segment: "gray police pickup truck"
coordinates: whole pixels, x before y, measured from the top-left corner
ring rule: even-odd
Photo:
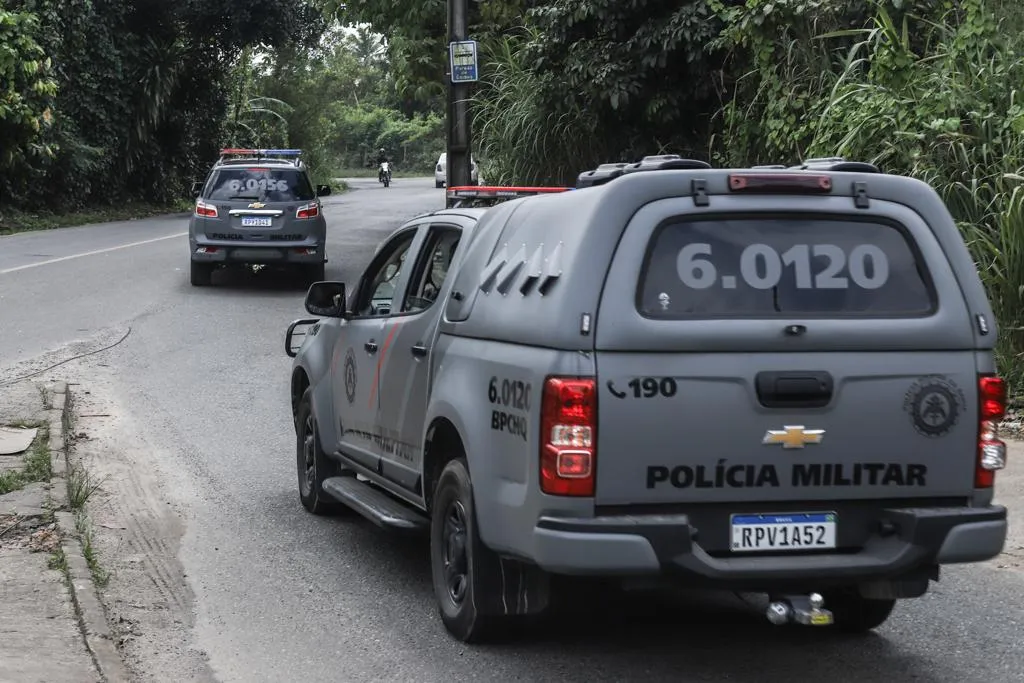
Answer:
[[[576,190],[514,199],[486,209],[445,209],[410,220],[384,242],[350,295],[341,282],[318,282],[307,293],[306,308],[317,319],[296,320],[287,332],[285,347],[294,360],[290,391],[296,434],[300,502],[313,513],[355,511],[384,527],[426,532],[430,538],[433,584],[445,627],[459,640],[482,641],[524,617],[544,613],[560,585],[580,577],[663,580],[668,584],[766,594],[768,620],[866,631],[884,623],[898,599],[923,596],[943,565],[984,561],[1001,553],[1007,531],[1006,508],[993,504],[995,472],[1004,467],[1006,447],[997,434],[1007,392],[994,367],[995,320],[968,250],[939,196],[927,184],[855,162],[818,159],[793,168],[714,169],[703,163],[670,156],[602,167],[581,175]]]

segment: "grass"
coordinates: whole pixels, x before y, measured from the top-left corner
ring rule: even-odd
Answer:
[[[67,470],[67,489],[69,506],[73,511],[80,512],[84,510],[86,504],[91,497],[101,486],[103,482],[96,480],[88,470],[81,465],[76,463]]]
[[[170,205],[160,205],[138,202],[107,206],[92,207],[70,212],[34,211],[17,210],[7,207],[0,207],[0,235],[10,234],[108,222],[136,219],[191,210],[191,201],[182,200]]]
[[[31,426],[40,429],[36,437],[25,456],[22,469],[7,471],[0,473],[0,495],[18,490],[31,483],[48,481],[52,475],[52,467],[48,429],[42,424],[24,424],[20,426]]]
[[[75,525],[82,547],[84,556],[94,581],[98,587],[105,587],[110,579],[110,573],[100,565],[97,551],[93,542],[93,530],[91,522],[84,510],[79,510],[75,516]]]

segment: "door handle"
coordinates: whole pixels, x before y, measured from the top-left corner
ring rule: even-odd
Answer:
[[[378,347],[377,343],[373,340],[365,342],[364,347],[368,353],[375,353]]]
[[[411,351],[414,356],[421,357],[425,357],[427,354],[427,347],[422,344],[416,344],[411,347]]]

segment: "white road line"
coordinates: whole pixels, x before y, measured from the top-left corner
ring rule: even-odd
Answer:
[[[0,270],[0,275],[7,274],[31,268],[53,264],[78,258],[107,253],[119,250],[153,243],[170,239],[188,236],[188,231],[130,243],[107,248],[90,251],[41,261],[11,268]]]

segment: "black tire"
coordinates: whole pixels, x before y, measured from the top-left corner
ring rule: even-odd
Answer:
[[[317,264],[313,264],[305,265],[302,270],[306,285],[311,285],[316,282],[325,280],[325,263],[319,263]]]
[[[325,455],[322,447],[317,429],[317,420],[312,408],[312,388],[307,388],[303,394],[297,409],[296,418],[296,456],[299,496],[300,502],[307,511],[316,515],[330,515],[350,510],[345,505],[334,500],[322,491],[322,482],[328,477],[346,474],[339,465]]]
[[[444,186],[444,182],[442,181],[435,181],[435,187],[438,188],[438,189],[443,187]]]
[[[209,286],[212,281],[212,275],[214,268],[213,264],[202,263],[190,261],[190,281],[192,286]]]
[[[865,598],[854,588],[825,592],[821,593],[824,599],[824,607],[832,612],[834,617],[834,628],[840,631],[857,634],[873,630],[885,623],[891,614],[897,601],[893,599],[878,600]]]
[[[442,621],[450,634],[462,642],[478,643],[499,638],[511,623],[511,618],[505,615],[482,614],[478,607],[482,602],[487,586],[499,585],[500,577],[489,575],[499,566],[496,555],[481,542],[476,525],[471,481],[466,463],[462,457],[450,461],[443,470],[435,487],[432,502],[430,536],[432,581]]]

